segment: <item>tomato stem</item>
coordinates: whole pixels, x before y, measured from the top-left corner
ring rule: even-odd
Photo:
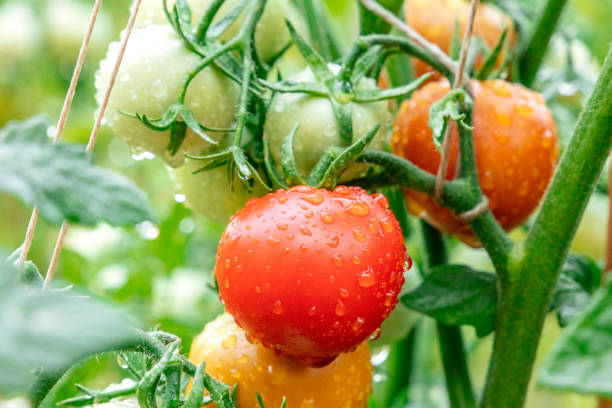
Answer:
[[[460,327],[451,327],[437,322],[437,326],[441,356],[446,380],[449,401],[451,408],[475,408],[476,404],[467,364],[464,343]],[[448,263],[448,254],[442,233],[422,220],[421,227],[423,239],[424,261],[427,270],[437,265]]]
[[[546,6],[543,8],[529,42],[519,61],[521,79],[523,84],[528,87],[533,83],[546,52],[550,39],[555,31],[556,26],[567,0],[547,0]]]
[[[594,90],[580,116],[572,138],[565,150],[539,214],[523,246],[518,246],[511,257],[508,267],[510,278],[501,282],[502,293],[498,310],[497,327],[494,349],[482,406],[484,408],[515,408],[523,406],[541,332],[548,305],[573,236],[606,159],[612,147],[612,47],[605,61]]]

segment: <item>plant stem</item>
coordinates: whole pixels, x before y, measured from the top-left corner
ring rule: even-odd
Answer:
[[[549,41],[553,34],[562,11],[568,0],[548,0],[538,19],[538,23],[533,32],[529,43],[526,49],[522,55],[519,63],[522,82],[527,87],[531,86],[536,76],[547,49]]]
[[[523,248],[519,247],[510,257],[509,279],[502,281],[502,294],[498,311],[496,338],[482,408],[518,408],[523,406],[530,378],[543,323],[557,279],[579,221],[612,146],[612,47],[606,59],[595,88],[578,120],[573,136],[562,157],[543,205]]]
[[[440,348],[445,375],[449,400],[451,408],[472,408],[476,406],[471,382],[467,365],[463,339],[460,327],[452,327],[444,325],[438,322],[437,326],[439,335]],[[430,226],[426,222],[421,221],[424,246],[424,262],[428,270],[434,266],[443,264],[448,262],[448,255],[443,236],[438,230]]]

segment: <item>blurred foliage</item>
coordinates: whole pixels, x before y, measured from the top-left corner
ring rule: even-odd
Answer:
[[[182,337],[184,350],[188,350],[191,339],[203,326],[223,309],[211,285],[216,246],[224,227],[195,216],[182,204],[184,197],[175,194],[167,169],[160,159],[149,159],[147,155],[133,156],[124,143],[112,137],[103,126],[94,155],[95,164],[119,171],[129,177],[149,194],[159,225],[145,222],[130,230],[101,225],[91,229],[72,227],[69,231],[57,274],[65,281],[83,286],[103,297],[122,303],[149,328],[157,325]],[[10,119],[22,119],[42,113],[55,120],[59,115],[93,0],[0,0],[0,128]],[[566,141],[612,39],[612,0],[572,0],[565,13],[562,32],[556,36],[536,87],[543,92],[556,118],[562,140]],[[127,19],[129,0],[116,0],[103,3],[63,139],[85,144],[90,133],[95,109],[93,77],[109,42],[117,39]],[[444,380],[434,339],[436,334],[432,320],[422,317],[412,335],[419,352],[410,362],[416,375],[409,379],[410,396],[405,388],[395,406],[445,406]],[[55,393],[50,403],[75,395],[74,383],[100,388],[121,379],[115,355],[104,355],[83,362],[66,374],[71,379]],[[0,194],[0,253],[10,253],[22,243],[30,211],[13,198]],[[345,47],[359,32],[355,22],[359,12],[355,0],[324,0]],[[376,343],[372,360],[379,364],[374,379],[377,398],[384,394],[385,384],[395,374],[384,367],[407,368],[388,359],[404,357],[395,346]],[[553,406],[557,408],[595,407],[593,399],[537,390],[533,387],[528,402],[529,407]],[[29,257],[45,271],[58,232],[56,227],[40,221]],[[491,343],[491,336],[479,341],[471,329],[466,330],[469,340],[470,365],[475,373],[474,385],[482,385]],[[483,250],[475,250],[453,241],[452,261],[466,263],[478,269],[491,269]],[[543,356],[560,332],[552,318],[547,324],[539,356]],[[598,211],[587,210],[585,223],[604,225],[606,197],[601,194],[596,200],[605,202]],[[413,233],[407,244],[419,270],[419,241]],[[601,264],[604,251],[580,250],[581,242],[575,242],[574,251],[586,252]],[[536,8],[542,0],[518,0]],[[594,248],[591,241],[581,247]],[[585,240],[593,235],[587,232]]]

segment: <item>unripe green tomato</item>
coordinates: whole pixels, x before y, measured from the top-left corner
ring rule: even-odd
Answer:
[[[290,20],[301,34],[305,32],[305,26],[298,12],[290,0],[268,0],[255,32],[255,46],[261,58],[268,61],[278,54],[291,40],[285,21]],[[142,26],[150,23],[159,24],[168,24],[161,0],[143,0],[137,19],[137,25]],[[192,23],[196,25],[213,0],[187,0],[192,12]],[[225,42],[235,36],[243,25],[245,12],[234,22],[220,38]],[[215,16],[215,23],[239,4],[240,0],[227,0]],[[171,11],[175,1],[168,1],[168,6]]]
[[[264,128],[264,137],[269,143],[271,154],[278,167],[281,162],[281,147],[284,141],[296,124],[300,125],[293,138],[293,149],[298,170],[303,177],[307,176],[326,150],[332,146],[342,146],[342,141],[333,107],[329,99],[301,93],[279,93],[274,96],[266,116]],[[347,102],[352,104],[353,134],[353,142],[364,136],[378,124],[381,126],[370,147],[381,148],[386,144],[390,117],[387,101],[380,101],[369,103]],[[316,79],[309,67],[288,79],[300,82],[312,82]],[[364,78],[357,85],[357,89],[376,89],[376,82],[369,78]],[[353,176],[357,175],[355,170],[359,168],[363,170],[363,166],[357,166],[347,172]],[[330,65],[331,70],[337,70],[338,66]]]
[[[576,233],[571,247],[572,251],[585,255],[596,261],[604,261],[606,250],[607,221],[608,217],[609,200],[604,194],[594,193],[588,203]]]
[[[226,224],[231,216],[243,207],[248,200],[255,197],[263,196],[267,191],[258,183],[254,183],[251,191],[234,175],[232,190],[230,188],[226,165],[224,165],[195,174],[191,174],[202,168],[207,163],[197,160],[188,160],[183,167],[173,170],[174,179],[179,192],[186,196],[186,205],[195,212],[220,223]]]
[[[177,153],[172,156],[168,150],[170,131],[159,132],[148,128],[137,119],[120,112],[145,114],[149,119],[159,118],[176,99],[185,76],[199,63],[200,58],[185,48],[182,41],[170,26],[150,25],[142,28],[133,30],[109,102],[105,116],[107,123],[115,135],[123,140],[134,150],[147,151],[164,158],[168,164],[174,167],[180,166],[185,160],[184,153],[199,154],[211,145],[189,129],[186,137]],[[210,66],[199,73],[191,83],[186,93],[185,104],[201,124],[215,128],[228,128],[233,122],[239,95],[238,85],[214,67]],[[100,68],[96,75],[96,100],[101,104],[119,49],[119,44],[115,42],[110,44],[106,57],[100,64]],[[221,140],[225,134],[217,132],[206,132],[212,139]]]

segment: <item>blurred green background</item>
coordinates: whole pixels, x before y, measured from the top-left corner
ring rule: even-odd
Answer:
[[[223,309],[209,286],[216,245],[224,227],[192,214],[182,203],[184,197],[176,195],[163,160],[131,155],[125,143],[115,138],[103,127],[93,156],[98,164],[121,172],[130,177],[150,195],[160,225],[144,223],[133,229],[122,229],[103,226],[93,229],[70,227],[57,275],[64,281],[86,287],[94,293],[120,302],[150,327],[158,325],[181,336],[186,350],[192,338],[212,318]],[[10,120],[42,114],[57,120],[94,0],[0,0],[0,127]],[[612,0],[571,0],[562,24],[564,35],[557,35],[539,84],[555,114],[562,137],[567,138],[583,100],[612,39]],[[127,19],[129,0],[111,0],[103,4],[63,138],[70,142],[87,143],[96,108],[93,81],[98,62],[104,55],[109,42],[116,40]],[[574,249],[585,253],[603,263],[607,198],[599,193],[590,203]],[[0,194],[0,252],[12,251],[21,244],[31,210],[9,197]],[[112,356],[95,359],[76,368],[68,385],[58,392],[58,399],[76,394],[73,383],[79,382],[96,388],[120,380],[120,373]],[[429,373],[421,380],[423,398],[444,406],[443,381],[435,347],[426,338],[422,352]],[[337,23],[337,29],[348,43],[356,33],[356,2],[343,0],[328,0],[328,10]],[[58,229],[41,221],[29,256],[42,271],[46,270]],[[570,395],[558,395],[539,390],[530,394],[529,407],[595,407],[594,399]],[[491,341],[490,337],[480,342],[471,336],[470,353],[477,386],[483,383]],[[485,253],[457,244],[454,249],[454,259],[487,269]],[[552,318],[548,323],[541,351],[543,355],[560,332]],[[389,346],[377,344],[375,358],[382,363]],[[577,72],[565,73],[569,49]],[[418,239],[413,238],[408,247],[418,252]],[[384,382],[386,377],[382,371],[375,381]],[[559,92],[559,81],[566,86],[566,92]]]

